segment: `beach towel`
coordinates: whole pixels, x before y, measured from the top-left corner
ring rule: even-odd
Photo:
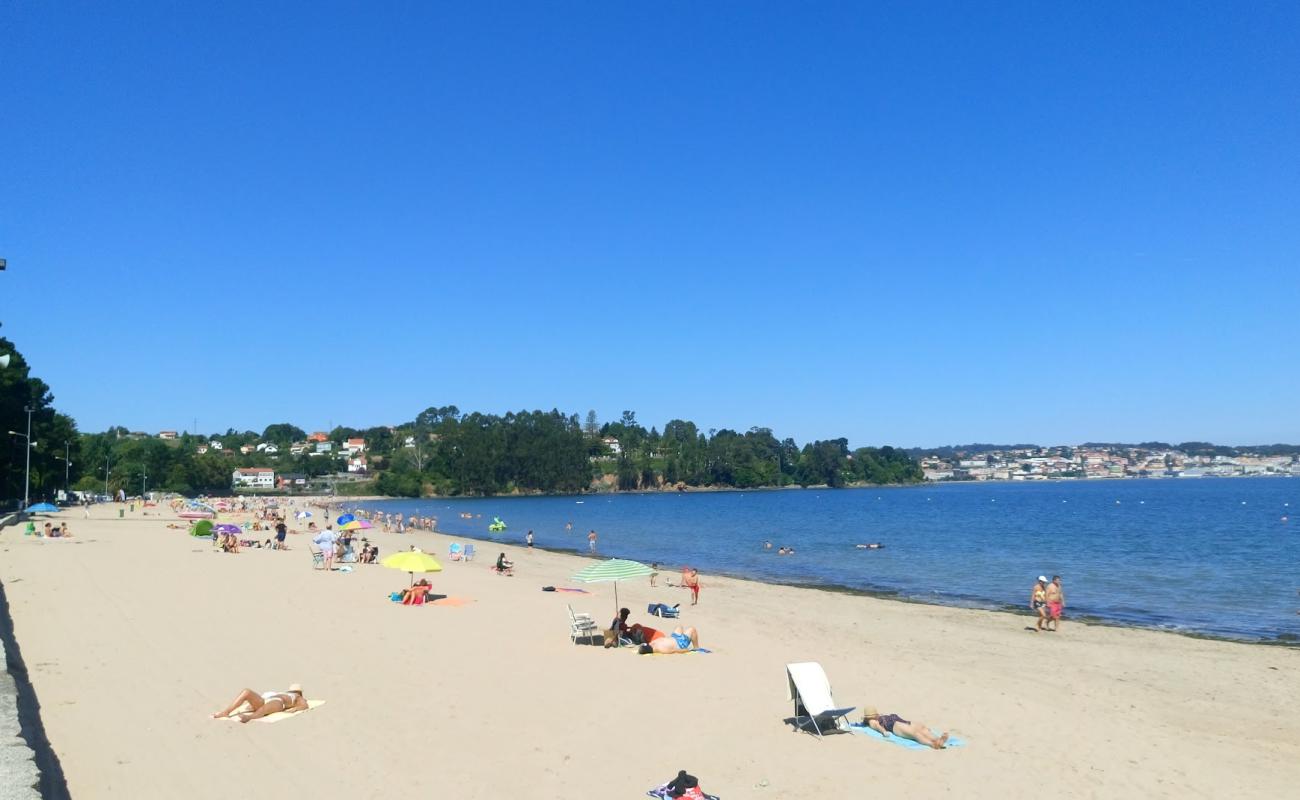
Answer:
[[[556,591],[560,592],[579,593],[586,594],[591,593],[587,590],[578,588],[557,588]]]
[[[474,602],[472,599],[463,597],[449,596],[445,596],[430,600],[430,604],[440,606],[462,606]]]
[[[684,652],[673,653],[651,653],[651,655],[672,655],[696,653],[703,654],[713,654],[712,650],[705,648],[698,648]]]
[[[885,736],[871,728],[861,723],[850,723],[849,729],[852,733],[865,735],[880,741],[885,741],[908,749],[929,751],[934,749],[913,740],[897,736]],[[965,741],[951,734],[947,744],[948,749],[965,746]]]
[[[274,723],[303,715],[306,711],[300,711],[291,713],[282,711],[271,714],[252,721],[254,723]],[[238,714],[247,712],[252,709],[245,703],[231,715],[220,719],[227,721],[239,722],[238,718]],[[316,699],[314,700],[308,700],[308,711],[325,704],[325,700]]]

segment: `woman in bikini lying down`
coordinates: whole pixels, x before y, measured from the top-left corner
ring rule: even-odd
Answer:
[[[282,711],[292,713],[308,709],[308,703],[304,697],[301,685],[294,683],[282,692],[267,692],[259,693],[249,689],[243,690],[228,707],[221,711],[212,714],[213,718],[227,718],[238,708],[247,703],[252,711],[238,714],[239,722],[244,723]]]
[[[867,706],[864,711],[863,723],[884,736],[895,736],[912,740],[935,749],[944,749],[950,735],[946,732],[938,736],[924,724],[903,719],[897,714],[880,715],[873,706]]]

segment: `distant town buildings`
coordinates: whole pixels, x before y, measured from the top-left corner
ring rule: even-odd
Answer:
[[[1292,455],[1276,456],[1244,455],[1228,456],[1190,455],[1175,449],[1148,449],[1137,447],[1057,447],[987,451],[978,454],[958,452],[949,457],[928,456],[919,459],[926,479],[932,481],[1091,479],[1219,477],[1258,475],[1300,475],[1300,461]]]
[[[158,439],[169,440],[173,440],[178,438],[178,435],[176,431],[160,431],[158,435]]]

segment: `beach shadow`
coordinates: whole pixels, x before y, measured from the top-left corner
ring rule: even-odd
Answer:
[[[800,726],[796,717],[788,717],[783,720],[784,723],[790,726],[795,733],[804,732],[816,737],[816,732],[812,729],[810,722]],[[851,734],[851,732],[838,727],[832,727],[821,730],[822,736],[828,736],[838,734]]]

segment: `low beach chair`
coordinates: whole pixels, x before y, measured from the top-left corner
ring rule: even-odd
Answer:
[[[462,548],[460,544],[454,542],[449,545],[449,559],[453,561],[459,561],[462,557]]]
[[[475,546],[472,544],[466,544],[463,549],[462,560],[467,561],[472,560],[475,554]]]
[[[322,551],[315,545],[313,544],[309,546],[313,564],[313,569],[324,569],[324,560]]]
[[[846,718],[856,707],[837,707],[832,696],[830,684],[822,666],[818,662],[787,663],[788,699],[793,700],[795,709],[794,722],[799,729],[811,724],[818,737],[822,737],[823,729],[849,730]]]
[[[669,606],[663,603],[652,603],[648,605],[647,613],[662,618],[679,618],[679,609],[677,605]]]
[[[590,638],[598,632],[598,626],[594,619],[588,613],[575,613],[571,605],[566,604],[571,623],[571,641],[576,644],[579,638]]]

